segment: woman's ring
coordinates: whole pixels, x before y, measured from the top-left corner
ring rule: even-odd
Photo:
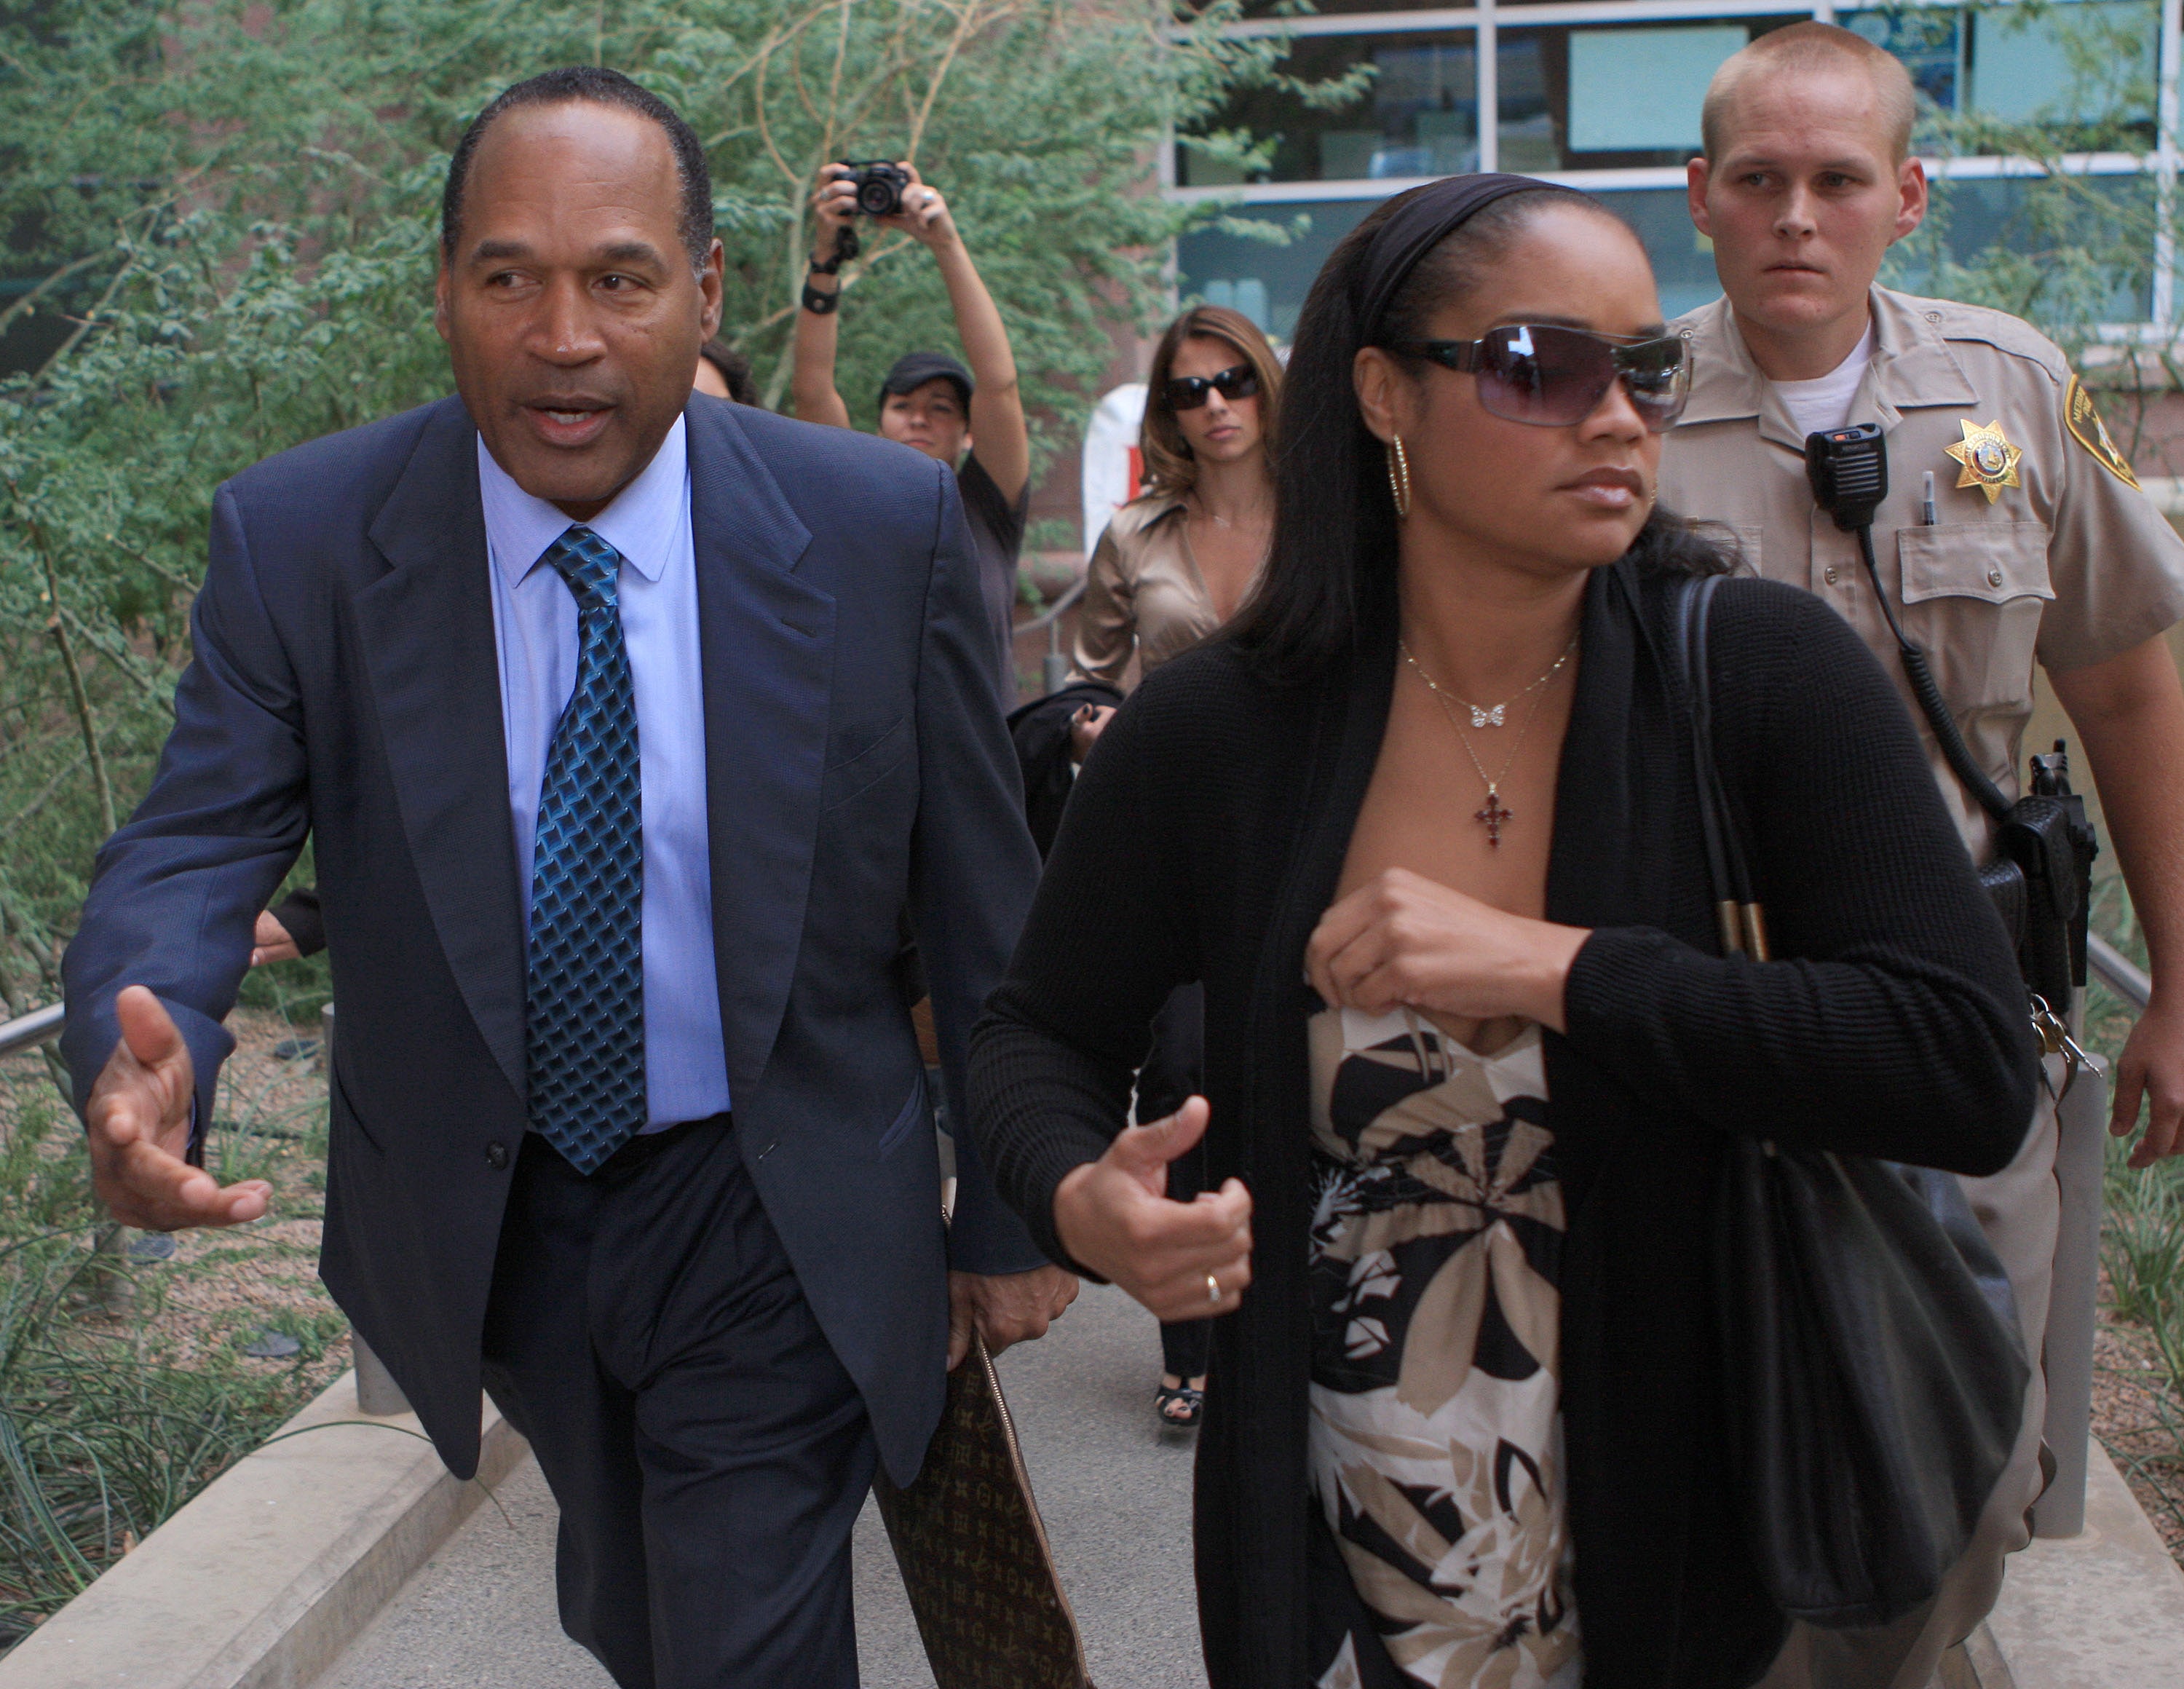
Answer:
[[[1217,1305],[1223,1300],[1223,1292],[1217,1278],[1213,1274],[1208,1273],[1206,1278],[1209,1302]]]

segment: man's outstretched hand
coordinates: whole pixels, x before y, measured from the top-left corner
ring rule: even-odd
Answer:
[[[949,1274],[950,1313],[948,1367],[951,1372],[969,1352],[973,1327],[983,1337],[989,1355],[997,1355],[1015,1342],[1041,1337],[1079,1293],[1077,1277],[1058,1268],[1047,1266],[1024,1272],[992,1276],[952,1271]]]
[[[266,1212],[270,1185],[256,1179],[223,1188],[205,1171],[186,1163],[194,1084],[193,1063],[187,1046],[164,1007],[148,989],[131,985],[120,993],[115,1007],[122,1036],[92,1088],[85,1112],[95,1190],[118,1222],[142,1229],[167,1231],[197,1226],[227,1226],[256,1220]]]

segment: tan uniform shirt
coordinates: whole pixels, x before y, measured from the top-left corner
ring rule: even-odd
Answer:
[[[1208,588],[1189,544],[1184,499],[1146,496],[1118,510],[1098,543],[1090,563],[1074,651],[1075,674],[1121,687],[1134,652],[1140,657],[1141,676],[1200,642],[1220,625]]]
[[[1907,636],[1926,650],[1935,677],[1974,754],[2007,796],[2019,794],[2022,735],[2033,706],[2033,662],[2062,672],[2114,658],[2184,618],[2184,543],[2140,490],[2058,348],[2020,321],[1997,311],[1874,289],[1875,354],[1851,407],[1850,423],[1879,422],[1887,442],[1889,491],[1872,524],[1876,564]],[[1947,768],[1912,694],[1852,534],[1814,505],[1799,437],[1772,385],[1753,364],[1724,298],[1673,324],[1695,352],[1691,402],[1663,446],[1660,497],[1663,506],[1732,529],[1749,571],[1808,588],[1832,604],[1869,644],[1902,690],[1969,849],[1982,861],[1991,853],[1987,817]],[[1935,475],[1935,523],[1922,521],[1922,483],[1925,471]]]

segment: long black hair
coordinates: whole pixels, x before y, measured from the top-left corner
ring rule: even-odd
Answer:
[[[1542,184],[1492,201],[1437,242],[1396,292],[1374,329],[1363,321],[1369,252],[1379,227],[1433,185],[1396,196],[1370,214],[1336,247],[1313,283],[1299,317],[1271,454],[1277,490],[1273,537],[1264,577],[1228,634],[1267,679],[1279,684],[1301,683],[1355,652],[1373,630],[1392,629],[1396,619],[1398,528],[1383,444],[1365,426],[1353,387],[1353,363],[1369,332],[1373,343],[1426,338],[1429,320],[1448,303],[1468,294],[1540,211],[1559,203],[1577,206],[1621,223],[1601,201],[1575,190]],[[1692,573],[1724,572],[1730,560],[1680,517],[1656,508],[1629,554],[1645,566]]]

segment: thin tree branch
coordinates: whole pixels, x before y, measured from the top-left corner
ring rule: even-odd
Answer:
[[[20,488],[11,478],[8,487],[19,510],[23,512],[25,523],[44,575],[47,599],[53,610],[48,627],[61,655],[69,682],[73,706],[93,773],[103,826],[102,838],[111,835],[118,825],[111,783],[82,677],[62,613],[62,600],[50,549],[40,524],[25,510]]]
[[[0,314],[0,333],[4,333],[17,318],[25,313],[52,288],[68,277],[88,267],[108,254],[104,249],[80,258],[50,275],[39,282]]]
[[[166,691],[159,678],[143,673],[136,665],[136,655],[114,649],[102,633],[87,624],[74,611],[62,605],[59,614],[90,648],[103,657],[122,674],[156,702],[164,698]],[[171,713],[171,698],[164,699]]]
[[[80,749],[67,764],[55,774],[36,794],[0,824],[0,839],[4,839],[32,817],[56,795],[85,764],[85,755]]]
[[[136,270],[134,260],[123,264],[94,306],[79,322],[70,336],[40,367],[31,380],[34,387],[42,384],[49,374],[70,354],[97,323],[99,317],[125,281]]]

